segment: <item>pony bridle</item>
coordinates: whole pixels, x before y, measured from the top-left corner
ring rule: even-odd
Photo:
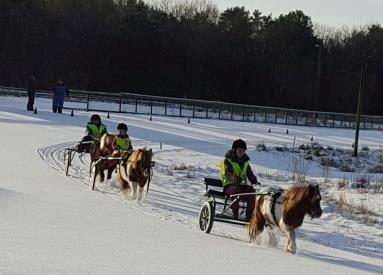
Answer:
[[[313,197],[311,198],[310,202],[311,206],[310,204],[309,216],[310,214],[311,218],[315,218],[316,216],[316,212],[311,208],[315,205],[314,204],[318,202],[319,203],[321,199],[321,196],[319,192],[319,189],[318,189],[314,191],[316,192],[315,193]]]
[[[317,190],[315,190],[315,194],[311,200],[311,202],[310,200],[311,205],[315,203],[315,202],[319,200],[319,201],[321,200],[321,196],[319,192],[319,188],[317,192]]]
[[[147,177],[150,182],[151,176],[151,156],[152,155],[148,156],[150,151],[144,150],[143,153],[143,159],[140,161],[139,166],[140,170],[144,172],[143,173],[144,177]]]

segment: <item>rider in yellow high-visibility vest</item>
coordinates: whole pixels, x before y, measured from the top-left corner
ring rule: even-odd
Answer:
[[[252,171],[249,162],[250,160],[248,156],[245,152],[247,148],[246,144],[243,140],[239,139],[233,142],[232,149],[227,152],[224,159],[221,163],[221,175],[223,186],[224,192],[229,195],[240,193],[249,193],[254,192],[254,188],[246,181],[249,180],[251,184],[260,184],[257,182],[257,178]],[[246,220],[250,220],[255,204],[255,195],[253,196],[244,196],[244,198],[247,202],[246,216]],[[239,200],[231,206],[233,213],[233,218],[238,220]]]
[[[112,157],[119,157],[123,155],[125,152],[124,157],[129,157],[131,153],[133,150],[132,143],[127,132],[128,128],[126,124],[124,123],[119,123],[117,127],[118,134],[116,135],[112,145],[113,152],[112,153]],[[110,160],[107,162],[108,172],[107,178],[110,179],[112,175],[112,171],[117,167],[118,161],[119,160]]]
[[[113,145],[113,150],[116,151],[126,151],[133,150],[132,144],[128,134],[127,135],[128,128],[126,124],[124,123],[119,123],[117,127],[118,133],[115,138]]]
[[[87,142],[95,140],[100,140],[103,135],[107,133],[107,128],[101,121],[101,117],[97,114],[93,114],[90,118],[90,120],[87,125],[86,128],[86,134],[87,135],[82,138],[81,142]],[[80,143],[77,147],[77,151],[80,152],[85,152],[89,153],[90,144],[88,143],[83,143],[85,144]]]

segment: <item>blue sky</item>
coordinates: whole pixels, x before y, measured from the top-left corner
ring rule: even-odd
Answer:
[[[232,6],[245,6],[245,8],[251,11],[258,9],[265,15],[272,13],[273,17],[277,17],[281,13],[285,14],[290,11],[298,10],[302,10],[306,15],[311,16],[313,22],[330,26],[338,27],[347,26],[349,27],[358,26],[374,23],[383,23],[383,0],[306,0],[212,0],[218,7],[221,11]]]

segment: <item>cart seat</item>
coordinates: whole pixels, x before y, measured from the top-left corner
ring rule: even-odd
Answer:
[[[208,178],[206,178],[205,177],[204,182],[206,186],[210,186],[223,187],[222,182],[220,179]]]
[[[226,198],[226,194],[224,192],[215,190],[207,190],[204,192],[204,196],[212,197],[217,198],[225,199]]]

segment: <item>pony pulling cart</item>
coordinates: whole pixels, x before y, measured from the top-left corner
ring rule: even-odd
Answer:
[[[255,240],[264,230],[267,227],[266,233],[269,235],[270,245],[276,246],[277,242],[273,230],[277,228],[283,231],[287,237],[286,251],[293,254],[296,253],[295,229],[301,226],[306,214],[313,218],[319,218],[322,214],[322,210],[320,205],[321,197],[318,185],[309,184],[307,185],[296,185],[284,190],[279,187],[269,186],[260,189],[252,193],[241,193],[230,195],[224,194],[221,180],[208,178],[205,178],[204,182],[206,189],[204,196],[205,200],[202,205],[199,215],[199,224],[200,230],[206,233],[210,233],[214,221],[222,222],[240,225],[247,225],[249,233],[250,240]],[[256,205],[250,221],[246,221],[243,216],[247,206],[245,202],[241,202],[240,207],[242,214],[238,219],[234,219],[227,213],[231,205],[237,201],[243,199],[244,196],[256,196]],[[217,213],[216,209],[218,205],[223,206],[223,210]]]
[[[105,178],[104,170],[108,170],[108,179],[110,179],[114,170],[117,174],[117,182],[124,194],[131,190],[131,197],[138,200],[142,199],[143,190],[146,185],[146,194],[148,193],[149,187],[153,174],[152,166],[156,163],[152,161],[152,150],[146,148],[134,150],[113,152],[112,146],[115,136],[108,134],[104,134],[100,141],[95,139],[88,141],[80,142],[75,146],[65,149],[64,156],[64,173],[68,176],[69,172],[69,168],[76,153],[81,153],[85,152],[90,154],[90,162],[89,173],[91,180],[90,188],[94,191],[97,177],[99,177],[101,182],[103,182]],[[86,150],[82,149],[86,146]]]

